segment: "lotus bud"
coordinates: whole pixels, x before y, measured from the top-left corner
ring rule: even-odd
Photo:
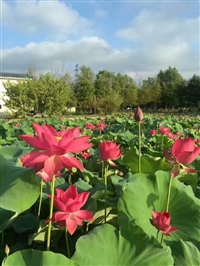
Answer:
[[[8,257],[9,253],[10,253],[10,249],[8,245],[6,243],[5,248],[6,257]]]
[[[144,115],[143,114],[142,109],[141,111],[140,107],[137,107],[137,108],[134,115],[134,119],[138,122],[142,121]]]

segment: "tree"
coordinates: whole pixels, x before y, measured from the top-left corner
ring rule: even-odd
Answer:
[[[10,111],[13,115],[20,116],[24,116],[34,110],[36,99],[33,91],[34,89],[34,81],[30,80],[26,80],[28,81],[21,81],[17,83],[13,83],[9,81],[3,84],[5,89],[4,99],[5,105]]]
[[[115,74],[116,73],[105,70],[101,70],[103,71],[98,71],[100,72],[96,75],[96,79],[94,84],[95,90],[95,94],[98,99],[102,97],[105,97],[110,89],[116,89],[116,83],[115,83],[116,79]],[[115,87],[114,85],[115,84]]]
[[[123,98],[122,108],[124,109],[126,107],[131,107],[131,109],[136,106],[137,106],[137,91],[138,89],[133,79],[127,75],[123,75],[119,73],[118,73],[116,77],[116,81],[118,88],[117,90],[119,91]]]
[[[200,76],[195,75],[191,78],[182,85],[179,90],[180,91],[181,105],[181,106],[186,107],[198,107],[200,104]]]
[[[70,87],[63,80],[55,78],[52,74],[48,73],[45,75],[40,75],[38,79],[34,78],[26,81],[13,84],[9,82],[4,85],[6,90],[5,94],[7,98],[5,104],[9,109],[13,110],[14,113],[19,116],[23,116],[32,111],[37,112],[43,113],[45,110],[48,115],[57,114],[61,114],[64,110],[66,108],[66,104],[72,100],[71,98],[72,96]]]
[[[168,107],[177,106],[180,104],[179,99],[178,93],[179,89],[179,86],[183,84],[184,82],[184,80],[182,76],[181,76],[176,68],[173,68],[169,67],[168,69],[163,72],[161,69],[159,73],[158,72],[158,76],[157,76],[162,89],[162,103],[163,107]]]
[[[105,114],[110,114],[117,111],[120,107],[123,101],[123,97],[120,94],[120,93],[112,89],[113,90],[109,90],[107,94],[103,97],[98,98],[97,100],[97,104],[99,111],[104,113]]]
[[[158,77],[152,78],[148,77],[148,79],[147,80],[143,80],[143,82],[141,90],[141,95],[143,104],[146,102],[145,106],[146,105],[153,105],[155,110],[157,108],[157,104],[159,104],[161,103],[162,93],[162,89],[158,79],[156,78]]]
[[[80,72],[77,76],[77,80],[75,86],[75,93],[78,103],[79,106],[81,110],[85,110],[90,108],[94,108],[94,101],[95,89],[94,87],[95,75],[90,68],[89,68],[85,66],[81,66],[80,68]]]

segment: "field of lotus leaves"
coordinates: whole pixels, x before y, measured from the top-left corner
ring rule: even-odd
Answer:
[[[0,256],[2,265],[7,266],[25,265],[58,266],[68,265],[73,266],[103,266],[132,265],[173,266],[198,266],[200,261],[200,115],[143,114],[142,109],[138,108],[134,114],[111,115],[103,117],[89,118],[85,117],[72,119],[59,117],[45,118],[29,118],[14,120],[0,120],[0,127],[0,246]]]

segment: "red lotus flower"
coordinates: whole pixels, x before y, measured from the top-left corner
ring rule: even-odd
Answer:
[[[91,154],[89,152],[85,151],[84,150],[81,154],[81,157],[85,159],[86,161],[89,157],[90,159]]]
[[[97,125],[98,130],[103,130],[108,126],[102,121],[100,121]]]
[[[13,125],[16,127],[20,127],[20,124],[18,123]]]
[[[150,219],[151,224],[156,227],[159,231],[161,231],[163,235],[166,235],[168,236],[171,235],[169,234],[178,230],[176,227],[172,226],[170,226],[170,222],[171,218],[169,213],[164,211],[160,213],[153,210],[152,213],[152,219]]]
[[[100,143],[100,157],[101,161],[108,161],[111,165],[115,166],[115,164],[111,161],[113,160],[117,160],[122,154],[122,153],[119,148],[121,146],[119,145],[118,145],[114,142],[108,141],[107,139],[107,141]]]
[[[37,172],[36,175],[41,177],[41,179],[43,179],[46,183],[52,181],[52,177],[54,176],[49,176],[44,170],[43,168],[42,170]],[[63,175],[61,173],[57,173],[56,175],[55,173],[55,177],[59,177]]]
[[[177,139],[174,143],[172,147],[172,154],[178,164],[179,163],[185,165],[187,165],[191,163],[197,158],[200,153],[200,147],[197,147],[196,148],[194,139],[187,137],[184,139]]]
[[[137,107],[137,108],[134,114],[134,119],[138,122],[142,121],[144,115],[141,109],[139,108],[141,107]]]
[[[150,132],[151,137],[152,136],[156,136],[156,130],[155,129],[151,129]]]
[[[159,130],[159,132],[163,135],[165,135],[169,133],[170,131],[170,129],[164,126],[161,126]]]
[[[63,130],[58,132],[52,127],[48,125],[40,126],[39,124],[33,123],[33,126],[38,137],[27,135],[20,135],[20,138],[36,149],[40,150],[23,156],[21,160],[24,167],[30,168],[34,168],[36,172],[40,171],[44,168],[45,173],[49,176],[52,176],[65,167],[69,169],[73,167],[82,170],[84,169],[82,164],[74,157],[70,153],[77,153],[86,150],[92,146],[88,141],[90,137],[86,136],[80,138],[80,132],[78,127],[67,130]]]
[[[95,129],[95,125],[88,123],[87,122],[86,127],[87,129],[94,130]]]
[[[78,195],[77,188],[77,187],[71,185],[66,191],[64,191],[60,189],[56,189],[56,194],[54,197],[54,205],[59,211],[53,213],[52,222],[58,222],[61,227],[66,227],[69,233],[72,235],[75,231],[78,225],[82,225],[83,221],[92,221],[93,217],[92,213],[86,210],[80,210],[86,202],[88,198],[90,193],[88,192],[83,192],[79,194]],[[49,221],[49,217],[46,222],[47,224]],[[48,198],[51,198],[50,194]]]

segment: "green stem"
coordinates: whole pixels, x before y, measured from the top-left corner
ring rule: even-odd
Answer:
[[[70,171],[69,174],[68,181],[69,185],[72,185],[72,177]]]
[[[171,189],[173,177],[171,175],[170,177],[168,189],[167,199],[166,208],[166,212],[169,212],[169,206],[171,191]],[[161,241],[161,245],[163,245],[163,242],[164,236],[162,233]]]
[[[102,161],[102,181],[104,178],[104,161]]]
[[[48,229],[47,240],[47,246],[46,250],[49,251],[50,249],[50,244],[51,234],[52,220],[53,210],[54,196],[55,180],[56,180],[55,176],[55,174],[52,178],[51,194],[50,210],[49,219]]]
[[[167,201],[166,208],[166,212],[170,211],[169,210],[169,203],[170,199],[171,189],[173,177],[171,175],[170,177],[168,189]]]
[[[159,230],[157,230],[157,234],[156,237],[158,241],[159,231]]]
[[[104,218],[106,224],[107,210],[107,179],[108,165],[105,166],[104,177],[105,191],[105,197],[104,195],[105,199],[105,211]]]
[[[163,245],[163,243],[164,235],[162,233],[161,240],[161,245]]]
[[[66,243],[68,258],[70,259],[71,258],[69,246],[68,236],[68,232],[66,227],[65,236]]]
[[[43,179],[41,179],[40,188],[40,196],[39,201],[38,214],[38,218],[39,218],[41,210],[42,200],[43,184],[44,185]]]
[[[138,146],[139,153],[139,157],[138,160],[139,158],[138,163],[138,173],[141,173],[141,133],[140,122],[138,122],[138,135],[139,147]]]
[[[2,231],[1,236],[1,243],[0,247],[3,248],[4,236],[4,231]]]
[[[162,135],[161,148],[161,152],[163,152],[164,144],[164,135]]]

